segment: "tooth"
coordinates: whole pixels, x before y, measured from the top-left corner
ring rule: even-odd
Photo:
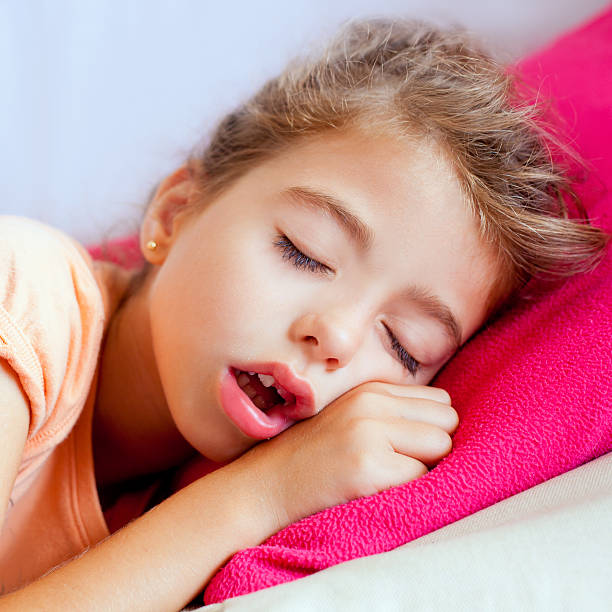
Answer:
[[[248,372],[248,374],[252,376],[255,375],[255,372]]]
[[[260,409],[262,410],[266,407],[266,403],[264,399],[259,395],[256,395],[252,400],[255,405]]]
[[[241,372],[237,378],[238,384],[242,387],[248,383],[250,382],[250,380],[247,374],[243,372]]]
[[[272,386],[275,382],[275,381],[274,377],[270,375],[258,374],[258,376],[263,386],[268,387]]]
[[[280,396],[285,400],[285,404],[286,404],[291,400],[295,399],[292,393],[289,392],[283,387],[276,383],[275,387],[277,390]]]

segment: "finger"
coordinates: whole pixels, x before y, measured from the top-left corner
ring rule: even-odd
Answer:
[[[398,396],[376,393],[364,393],[361,399],[366,406],[367,414],[374,414],[377,418],[392,417],[400,417],[405,419],[429,424],[442,429],[449,434],[454,432],[459,422],[458,414],[451,406],[427,399],[408,397],[403,400],[398,400]]]
[[[402,397],[411,397],[431,400],[450,405],[452,401],[449,394],[445,389],[422,385],[396,385],[377,381],[373,381],[355,388],[358,389],[390,394],[390,395]]]
[[[400,485],[407,482],[414,480],[426,474],[429,470],[427,466],[422,462],[415,458],[397,453],[391,453],[387,459],[381,463],[381,474],[376,480],[382,484],[381,490]]]
[[[452,442],[450,436],[440,428],[426,423],[410,421],[400,418],[395,418],[384,421],[386,436],[395,452],[417,459],[427,465],[433,465],[449,453],[452,447]]]

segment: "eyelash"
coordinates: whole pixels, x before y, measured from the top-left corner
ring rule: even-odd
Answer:
[[[385,326],[388,334],[391,340],[392,347],[393,349],[399,357],[404,367],[405,367],[414,377],[420,368],[420,363],[412,357],[400,343],[390,329]]]
[[[313,273],[328,273],[333,272],[329,267],[309,257],[300,251],[291,241],[286,235],[279,235],[273,244],[281,250],[283,259],[289,260],[296,268],[306,270]]]
[[[297,269],[306,270],[313,273],[323,273],[327,274],[333,272],[330,268],[306,255],[297,248],[286,235],[278,235],[273,243],[282,253],[282,258],[290,261]],[[412,357],[400,343],[390,329],[385,324],[385,328],[390,338],[392,347],[405,369],[411,374],[415,376],[420,367],[420,363]]]

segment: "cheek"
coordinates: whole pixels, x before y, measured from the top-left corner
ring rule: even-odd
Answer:
[[[272,321],[281,325],[280,311],[283,307],[282,282],[272,268],[271,254],[265,250],[270,248],[262,237],[253,236],[253,231],[248,232],[237,226],[228,231],[217,232],[215,237],[197,246],[197,253],[192,249],[174,262],[164,271],[167,282],[165,291],[174,296],[165,298],[163,308],[174,308],[182,314],[176,324],[183,329],[175,331],[185,336],[186,342],[192,334],[198,335],[197,329],[201,330],[200,339],[209,350],[228,348],[240,351],[256,349]],[[215,232],[209,232],[210,237],[215,236]]]
[[[240,327],[242,323],[261,318],[269,319],[275,305],[280,304],[278,287],[279,283],[270,270],[269,262],[261,252],[261,248],[251,240],[237,240],[223,246],[225,253],[220,255],[218,249],[209,259],[206,268],[208,303],[205,309],[215,318]]]

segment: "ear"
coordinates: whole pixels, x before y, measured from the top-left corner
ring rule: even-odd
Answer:
[[[189,213],[193,210],[192,206],[195,202],[198,191],[195,182],[193,168],[185,164],[169,175],[160,183],[148,207],[140,229],[140,248],[146,260],[153,264],[159,265],[164,261],[184,222],[189,217]],[[152,250],[146,246],[150,241],[154,241],[157,246]]]

